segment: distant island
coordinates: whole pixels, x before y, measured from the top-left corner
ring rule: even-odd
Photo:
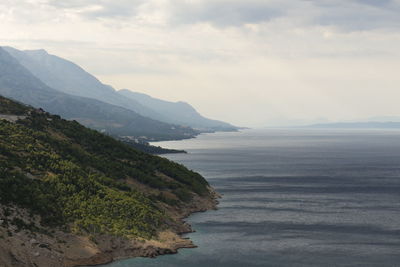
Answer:
[[[307,126],[303,126],[300,128],[329,128],[356,129],[400,129],[400,122],[340,122],[336,123],[331,123],[315,124]]]

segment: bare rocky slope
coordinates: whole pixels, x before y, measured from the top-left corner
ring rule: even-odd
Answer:
[[[0,226],[0,266],[5,267],[38,267],[57,267],[61,266],[66,267],[87,266],[111,263],[113,261],[119,259],[135,257],[155,257],[161,255],[177,253],[179,248],[193,248],[197,247],[190,240],[179,235],[192,231],[191,226],[184,222],[184,218],[195,212],[201,212],[216,208],[218,195],[216,193],[213,198],[196,198],[188,205],[184,208],[177,210],[173,209],[169,211],[171,216],[174,216],[179,223],[172,228],[159,232],[156,237],[148,240],[140,238],[131,238],[108,235],[87,235],[77,234],[56,230],[50,227],[44,227],[40,225],[40,217],[35,217],[35,223],[41,227],[43,232],[37,232],[18,229],[17,225]],[[17,207],[12,207],[0,205],[0,222],[4,223],[4,218],[18,218],[26,222],[32,222],[32,218],[28,211]],[[11,215],[5,216],[4,211],[11,211]]]

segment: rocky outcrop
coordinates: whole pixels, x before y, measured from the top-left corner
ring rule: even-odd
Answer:
[[[98,265],[109,263],[117,259],[136,257],[155,257],[161,255],[177,253],[179,248],[194,248],[196,247],[191,240],[179,236],[184,233],[192,232],[192,227],[183,220],[191,214],[197,212],[201,212],[216,208],[219,196],[214,190],[210,188],[210,196],[204,197],[194,196],[193,200],[186,206],[181,209],[171,208],[168,211],[170,216],[175,219],[177,223],[171,226],[171,228],[159,233],[158,238],[153,240],[133,239],[103,235],[95,236],[81,236],[52,229],[42,229],[42,231],[33,233],[32,231],[18,229],[15,225],[6,224],[4,219],[0,219],[0,267],[35,267],[39,266],[48,267],[58,266],[68,267]],[[30,219],[30,214],[26,211],[15,208],[11,209],[12,215],[7,216],[8,220],[17,218],[23,221]],[[5,218],[4,209],[0,205],[0,218]],[[7,212],[10,213],[10,208],[7,208]],[[37,224],[39,219],[35,218]]]

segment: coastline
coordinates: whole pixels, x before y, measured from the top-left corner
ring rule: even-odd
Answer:
[[[162,147],[164,146],[159,146],[159,143],[170,142],[181,141],[195,139],[202,135],[219,133],[230,132],[238,132],[245,129],[250,129],[243,127],[239,127],[231,130],[221,131],[206,131],[200,132],[195,135],[190,136],[185,138],[175,138],[167,139],[153,140],[149,140],[138,142],[133,142],[131,139],[122,137],[115,136],[115,138],[119,140],[140,151],[155,155],[160,155],[160,156],[168,154],[179,154],[183,153],[184,154],[189,153],[185,150],[181,149],[167,148]]]
[[[189,208],[182,210],[184,211],[179,218],[182,228],[178,232],[174,233],[177,236],[172,237],[172,243],[170,240],[166,240],[167,247],[163,246],[158,247],[152,245],[148,246],[144,246],[142,250],[138,253],[134,253],[130,255],[116,256],[112,257],[110,261],[102,263],[70,266],[67,267],[90,266],[106,266],[111,263],[119,260],[130,259],[141,257],[154,258],[159,256],[175,254],[179,253],[179,249],[188,248],[197,248],[198,246],[193,243],[190,238],[182,237],[182,235],[191,233],[195,232],[191,225],[184,220],[196,213],[205,212],[212,210],[217,210],[218,208],[219,200],[222,196],[210,187],[210,190],[212,198],[207,200],[208,199],[198,199],[192,202],[193,206]]]
[[[178,250],[182,248],[196,248],[197,246],[188,238],[181,237],[183,234],[190,233],[194,231],[191,226],[184,220],[194,213],[207,211],[217,209],[218,200],[221,196],[213,188],[209,187],[210,194],[206,197],[202,197],[195,195],[190,203],[181,208],[169,208],[168,211],[171,217],[175,219],[177,223],[166,230],[160,233],[157,239],[150,240],[138,239],[130,239],[106,235],[98,236],[80,236],[59,231],[54,231],[50,234],[46,233],[41,233],[33,234],[27,231],[17,231],[17,229],[10,229],[4,228],[0,225],[0,266],[24,267],[29,266],[61,266],[65,267],[94,266],[109,264],[117,260],[140,257],[148,257],[153,258],[158,256],[178,253]],[[6,237],[10,230],[15,233],[10,236]],[[25,212],[24,216],[29,216],[28,212]],[[48,229],[50,233],[53,229]]]
[[[140,257],[155,257],[161,255],[177,253],[179,248],[192,248],[196,247],[190,239],[182,237],[182,234],[193,232],[192,227],[184,220],[193,213],[216,209],[219,196],[208,184],[201,175],[194,173],[179,165],[171,167],[167,161],[150,155],[146,157],[139,153],[136,157],[120,156],[121,166],[125,168],[125,161],[143,164],[147,167],[146,159],[155,160],[158,168],[151,168],[152,178],[161,180],[161,186],[152,186],[145,183],[141,180],[135,179],[135,168],[129,165],[132,174],[120,181],[126,188],[134,188],[145,195],[149,195],[149,203],[154,203],[154,208],[162,213],[164,223],[158,224],[157,218],[149,217],[142,225],[162,225],[148,235],[133,234],[125,235],[121,232],[89,230],[74,227],[73,222],[66,222],[72,225],[40,223],[42,218],[33,214],[29,205],[23,206],[16,204],[4,203],[0,204],[0,267],[16,267],[59,266],[68,267],[104,265],[118,259]],[[55,141],[66,137],[53,124],[61,122],[87,137],[84,127],[76,123],[63,121],[58,117],[40,113],[38,119],[46,118],[45,123],[53,127],[58,135],[54,135]],[[126,153],[127,147],[109,137],[101,136],[94,131],[87,130],[102,142],[113,146]],[[103,213],[89,213],[88,227],[93,227],[108,222]],[[128,228],[133,225],[138,227],[137,233],[141,233],[141,224],[132,224],[137,214],[141,215],[139,206],[138,212],[134,211],[130,213],[128,223],[121,226]],[[40,180],[39,171],[36,176],[30,173],[22,173],[24,179]],[[105,170],[96,165],[87,165],[100,173]],[[118,227],[121,222],[125,223],[124,218],[117,217],[120,221],[116,221],[112,226]],[[123,175],[113,169],[112,176],[119,177]],[[182,192],[172,190],[182,184]],[[88,145],[88,148],[98,151],[99,147]],[[82,144],[76,140],[76,135],[70,137],[77,144]],[[82,177],[86,177],[87,173],[82,170]],[[119,205],[118,206],[129,210],[128,206]],[[120,196],[116,195],[115,200],[120,201]],[[17,172],[22,172],[22,168],[16,168]],[[162,190],[165,184],[168,190]],[[35,203],[44,204],[35,199]],[[97,199],[104,199],[96,194]],[[110,156],[109,160],[115,159]],[[112,200],[115,198],[106,198]]]

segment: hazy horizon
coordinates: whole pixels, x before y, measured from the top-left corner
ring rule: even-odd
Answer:
[[[229,122],[241,126],[256,127],[324,122],[364,120],[369,117],[400,116],[400,105],[398,105],[400,78],[397,72],[400,66],[400,54],[398,50],[400,43],[400,19],[398,15],[400,1],[396,0],[291,0],[270,1],[254,0],[187,1],[153,0],[100,0],[95,2],[87,0],[57,1],[53,0],[33,0],[19,1],[5,0],[0,3],[0,42],[2,46],[10,46],[20,49],[44,49],[51,53],[75,62],[107,84],[119,89],[128,89],[171,101],[184,101],[190,103],[204,116]]]

